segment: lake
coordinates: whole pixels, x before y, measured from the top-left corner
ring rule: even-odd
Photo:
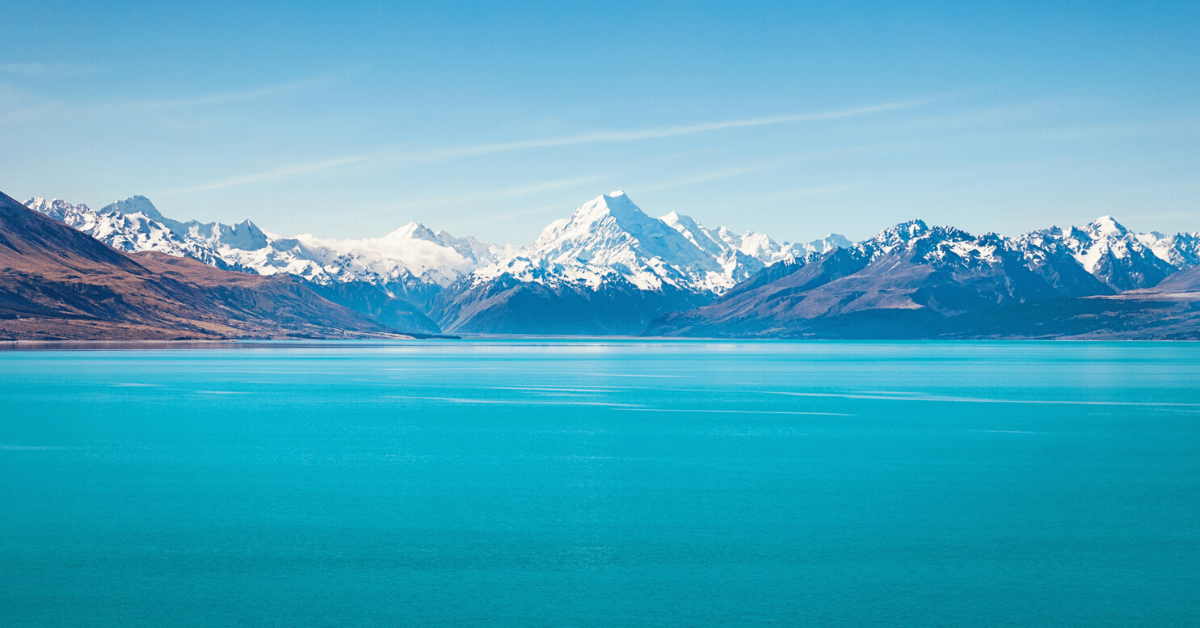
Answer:
[[[1185,626],[1200,620],[1200,343],[927,342],[923,343],[580,340],[498,340],[373,343],[261,343],[225,348],[2,351],[0,359],[0,622],[5,626],[459,626]]]

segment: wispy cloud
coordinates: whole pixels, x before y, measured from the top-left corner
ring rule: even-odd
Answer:
[[[451,206],[474,206],[482,202],[494,202],[498,200],[521,197],[545,191],[590,184],[605,178],[600,175],[538,182],[507,189],[491,190],[465,195],[452,195],[411,199],[401,199],[396,201],[356,208],[355,215],[360,218],[378,216],[418,209],[428,209]],[[525,216],[563,210],[561,203],[522,210],[514,213],[482,219],[454,222],[448,226],[453,229],[498,223]],[[334,222],[327,224],[311,224],[312,228],[336,226]]]
[[[277,96],[322,86],[330,83],[341,77],[343,74],[327,74],[297,81],[279,84],[243,91],[219,93],[172,99],[141,101],[131,101],[115,103],[110,106],[129,109],[154,109],[183,108],[252,100]]]
[[[388,204],[388,210],[457,205],[502,198],[514,198],[544,191],[594,183],[604,177],[598,176],[581,177],[542,182],[504,190],[490,191],[466,195],[455,195],[405,200]]]
[[[355,155],[350,155],[317,162],[289,166],[263,172],[233,177],[208,183],[193,186],[170,189],[153,192],[155,196],[175,196],[261,183],[275,181],[287,178],[316,172],[362,161],[367,157]]]
[[[763,164],[754,166],[726,168],[676,180],[637,186],[638,192],[649,192],[680,188],[729,178],[746,174],[758,172],[782,166],[780,164]]]
[[[249,101],[284,95],[327,85],[347,75],[363,71],[356,68],[344,72],[321,75],[287,83],[275,84],[247,90],[206,94],[170,99],[144,100],[100,101],[77,103],[44,99],[28,93],[20,107],[6,103],[4,98],[0,97],[0,125],[31,122],[47,118],[77,118],[81,116],[120,112],[128,113],[133,112],[162,111]],[[8,64],[14,66],[37,66],[42,64]],[[327,159],[320,163],[326,163],[337,160]],[[303,174],[308,171],[302,171],[295,174]]]
[[[284,167],[266,172],[233,177],[214,182],[165,191],[159,194],[184,194],[265,182],[359,162],[376,161],[403,164],[432,163],[462,158],[482,156],[523,150],[600,143],[634,142],[712,132],[721,130],[855,117],[914,107],[931,102],[936,99],[929,98],[893,102],[861,107],[820,112],[801,113],[769,117],[741,119],[681,126],[665,127],[628,131],[607,131],[533,140],[465,146],[421,152],[383,151],[367,155],[318,161],[300,165]]]
[[[479,227],[477,226],[496,224],[530,216],[555,212],[561,212],[565,209],[562,203],[555,203],[496,216],[488,217],[490,218],[468,221],[462,221],[456,224],[456,228]]]
[[[99,72],[105,70],[103,66],[93,64],[51,63],[37,62],[33,63],[0,63],[0,73],[28,76],[77,76]]]
[[[631,131],[615,131],[597,132],[552,138],[514,142],[486,144],[446,149],[410,155],[418,161],[435,161],[443,159],[486,155],[519,150],[596,143],[630,142],[673,137],[731,129],[801,122],[840,119],[909,108],[931,102],[935,99],[916,99],[854,108],[819,112],[802,113],[760,118],[741,119],[681,126],[663,127]]]
[[[1083,140],[1123,135],[1139,135],[1168,134],[1180,136],[1200,133],[1200,121],[1184,119],[1139,123],[1101,125],[1086,127],[1067,127],[1029,132],[1022,135],[1036,141],[1066,141]]]
[[[637,192],[648,192],[681,188],[734,177],[781,168],[796,168],[802,164],[819,160],[828,160],[841,156],[894,149],[898,145],[886,144],[872,144],[856,146],[840,146],[836,149],[790,154],[773,157],[771,161],[713,170],[674,180],[636,185]],[[758,195],[762,199],[775,194],[794,196],[837,193],[851,188],[844,186],[825,186]]]
[[[866,182],[852,185],[822,186],[812,186],[785,190],[768,194],[759,195],[757,198],[782,198],[787,199],[838,194],[868,186],[871,184]]]

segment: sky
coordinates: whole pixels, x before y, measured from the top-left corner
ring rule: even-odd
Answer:
[[[834,231],[857,241],[909,218],[1010,235],[1112,215],[1132,230],[1200,231],[1200,3],[986,2],[492,3],[69,3],[0,1],[6,43],[0,50],[0,190],[22,201],[36,195],[99,207],[119,198],[145,194],[169,218],[232,222],[250,218],[269,233],[344,238],[381,236],[411,221],[490,242],[531,243],[545,225],[602,193],[622,189],[650,215],[688,214],[707,226],[760,231],[779,241],[808,241]]]

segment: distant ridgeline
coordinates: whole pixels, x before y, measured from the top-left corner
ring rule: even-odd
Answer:
[[[949,227],[930,227],[918,220],[897,225],[857,244],[837,235],[805,243],[777,242],[753,231],[738,235],[722,227],[711,231],[685,215],[648,216],[620,191],[587,202],[569,217],[551,223],[530,247],[488,244],[411,223],[381,238],[336,240],[304,235],[286,239],[268,235],[248,220],[234,225],[177,221],[165,217],[144,197],[136,196],[96,210],[58,200],[30,199],[25,206],[126,253],[156,252],[244,275],[295,277],[297,286],[392,332],[448,333],[823,338],[1200,338],[1200,233],[1134,234],[1107,216],[1081,228],[1049,228],[1013,238],[992,234],[977,236]]]

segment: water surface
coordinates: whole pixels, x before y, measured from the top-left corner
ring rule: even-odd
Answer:
[[[268,344],[233,350],[0,351],[0,621],[5,626],[219,626],[476,625],[499,626],[1186,626],[1200,622],[1200,345],[1161,343],[852,343],[826,342],[465,341],[460,342]]]

